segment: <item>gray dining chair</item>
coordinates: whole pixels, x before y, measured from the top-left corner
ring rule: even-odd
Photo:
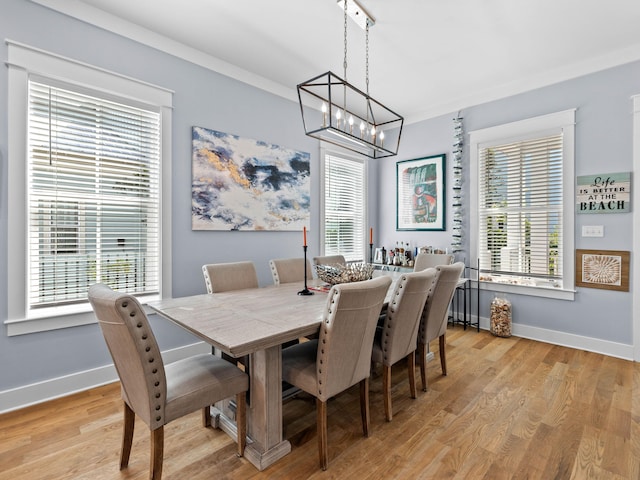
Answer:
[[[305,261],[306,263],[306,279],[310,281],[313,277],[310,262],[306,259],[301,257],[299,258],[273,259],[269,262],[274,282],[276,285],[295,282],[300,282],[305,280]]]
[[[437,273],[436,269],[431,268],[419,272],[403,274],[397,283],[388,305],[382,326],[378,327],[372,351],[372,362],[382,364],[382,376],[385,417],[387,421],[391,421],[393,417],[391,391],[391,372],[392,366],[401,360],[406,358],[411,398],[416,398],[415,370],[415,356],[419,326],[427,298],[434,285]]]
[[[258,288],[259,284],[254,263],[250,261],[242,261],[226,263],[206,264],[202,266],[205,283],[209,294],[252,288]],[[226,360],[242,365],[245,372],[249,373],[249,355],[237,358],[235,358],[223,352],[221,356]]]
[[[89,288],[88,297],[96,316],[119,377],[124,401],[124,425],[120,464],[121,470],[128,466],[136,416],[142,419],[149,427],[151,434],[150,479],[160,480],[162,474],[164,443],[164,425],[178,418],[201,409],[204,427],[211,426],[210,406],[219,401],[235,395],[237,408],[236,414],[237,428],[237,456],[243,456],[246,439],[246,406],[245,395],[249,385],[248,376],[235,366],[213,355],[203,354],[197,355],[164,365],[161,353],[144,310],[135,297],[128,294],[115,292],[104,284],[95,284]]]
[[[346,261],[344,255],[337,255],[319,256],[313,257],[313,265],[346,265]]]
[[[383,276],[370,280],[333,286],[329,292],[318,338],[282,350],[282,375],[284,380],[316,398],[317,418],[317,429],[320,466],[325,471],[328,466],[327,427],[327,401],[352,386],[359,383],[363,434],[368,437],[370,427],[369,404],[369,380],[372,349],[376,326],[380,311],[391,282],[389,277]]]
[[[451,265],[443,265],[436,267],[437,273],[436,281],[431,293],[427,299],[422,315],[418,337],[417,353],[420,366],[423,391],[427,391],[426,358],[429,344],[432,340],[439,339],[439,352],[443,376],[447,375],[446,358],[446,332],[450,305],[459,280],[464,270],[464,263],[458,262]]]
[[[454,263],[454,258],[455,258],[453,254],[433,254],[422,252],[415,257],[414,263],[414,271],[419,271],[423,270],[427,268],[434,268],[440,265],[449,265]]]
[[[209,264],[202,265],[202,269],[208,293],[212,293],[230,291],[251,288],[258,288],[259,285],[256,270],[253,262],[247,261],[238,262]]]

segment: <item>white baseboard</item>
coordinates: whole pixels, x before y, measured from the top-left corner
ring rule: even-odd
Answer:
[[[110,364],[105,366],[84,371],[0,392],[0,414],[69,395],[78,392],[117,381],[118,377],[114,365]],[[201,353],[211,352],[211,347],[203,342],[193,344],[169,350],[162,352],[163,361],[167,364],[183,358]]]
[[[515,336],[543,342],[592,352],[623,359],[633,361],[634,357],[634,350],[633,345],[624,344],[562,332],[513,323],[512,326],[512,334]],[[489,319],[484,317],[480,317],[480,328],[486,330],[490,328]],[[472,315],[472,321],[475,321],[476,317]]]

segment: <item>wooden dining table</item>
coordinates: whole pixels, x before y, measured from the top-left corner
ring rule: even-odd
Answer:
[[[162,316],[181,326],[219,351],[235,357],[249,356],[250,388],[250,399],[247,411],[247,431],[248,437],[245,458],[261,471],[291,451],[290,441],[283,438],[282,409],[282,343],[318,333],[327,299],[327,293],[321,289],[323,282],[316,279],[306,282],[314,295],[298,295],[304,287],[304,282],[277,285],[210,294],[204,294],[150,302],[149,307]],[[235,438],[237,428],[227,402],[217,405],[213,414],[217,426]],[[388,292],[388,297],[392,294],[394,282],[402,275],[396,272],[376,272],[375,275],[389,275],[394,281]]]

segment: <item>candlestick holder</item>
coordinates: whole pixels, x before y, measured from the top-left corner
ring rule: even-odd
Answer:
[[[314,293],[307,288],[307,245],[303,245],[304,255],[304,289],[296,293],[299,295],[313,295]]]
[[[370,248],[370,258],[369,263],[373,263],[373,243],[371,243],[369,244]]]

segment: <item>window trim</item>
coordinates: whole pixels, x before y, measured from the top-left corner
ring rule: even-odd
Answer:
[[[543,136],[561,130],[563,134],[563,201],[564,211],[568,211],[567,207],[574,205],[575,195],[575,118],[576,108],[535,117],[470,132],[470,178],[475,179],[470,186],[470,194],[471,204],[479,205],[479,150],[488,143],[507,143],[512,141]],[[489,290],[567,300],[575,300],[575,280],[573,272],[575,268],[574,245],[575,213],[571,210],[563,219],[563,289],[503,284],[496,282],[480,281],[481,288]],[[479,223],[478,208],[473,208],[470,212],[470,245],[471,265],[478,265],[479,237],[478,239]]]
[[[331,148],[321,147],[320,152],[320,223],[320,255],[326,255],[325,246],[325,188],[326,156],[334,156],[362,164],[364,168],[363,175],[364,184],[363,187],[363,196],[365,200],[363,211],[363,224],[365,227],[365,234],[362,239],[363,257],[363,262],[367,262],[367,249],[368,245],[366,242],[367,237],[366,232],[366,226],[369,212],[368,205],[368,193],[369,183],[368,178],[369,172],[368,167],[368,163],[365,159],[361,158],[346,150],[332,146]]]
[[[171,268],[171,143],[173,91],[22,44],[8,40],[8,62],[8,204],[13,206],[8,211],[8,228],[11,233],[8,237],[8,316],[5,322],[8,336],[18,335],[88,324],[96,321],[88,302],[72,306],[58,307],[41,312],[29,312],[27,302],[27,253],[26,246],[28,222],[27,208],[27,173],[26,168],[27,148],[28,78],[35,76],[60,81],[78,88],[95,92],[158,110],[161,118],[160,158],[160,256],[160,297],[170,297],[172,293]]]

